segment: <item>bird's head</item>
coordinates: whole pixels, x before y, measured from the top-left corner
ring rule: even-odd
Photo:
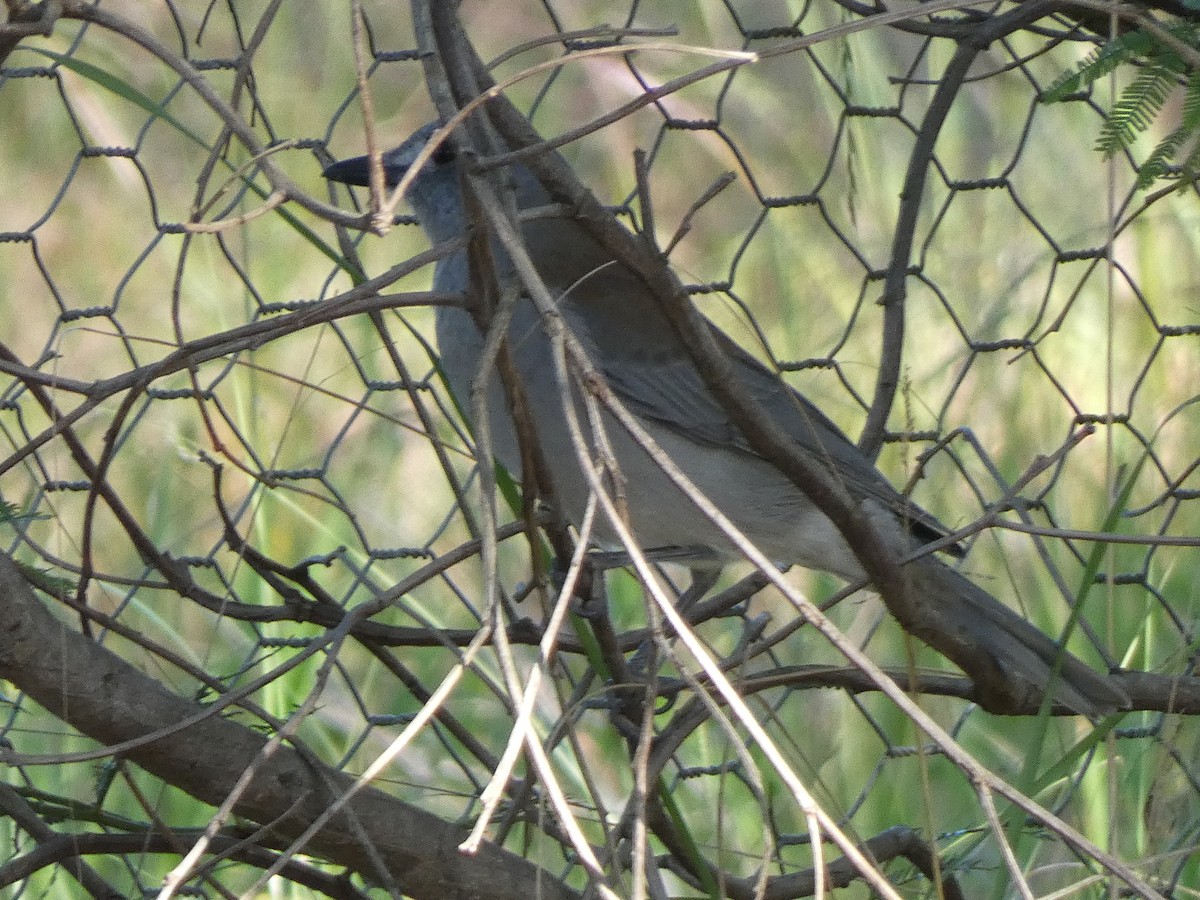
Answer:
[[[467,225],[457,163],[459,149],[452,136],[437,145],[407,189],[406,198],[421,225],[434,243],[460,237],[467,230]],[[417,161],[421,153],[440,126],[437,122],[424,125],[398,146],[381,155],[385,186],[395,188]],[[512,165],[503,170],[511,180],[510,185],[515,192],[518,209],[532,208],[549,202],[545,191],[529,170],[522,165]],[[368,155],[335,162],[322,172],[328,180],[355,186],[368,186],[370,177],[370,159]]]
[[[400,145],[383,153],[381,160],[386,187],[394,188],[413,164],[439,126],[435,121],[420,128]],[[335,162],[323,170],[324,177],[335,182],[356,186],[369,186],[370,156],[361,156]],[[422,171],[428,172],[452,166],[456,155],[456,149],[451,139],[440,142]]]

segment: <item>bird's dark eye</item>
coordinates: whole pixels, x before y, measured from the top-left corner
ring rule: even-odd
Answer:
[[[451,140],[447,139],[442,141],[436,148],[431,156],[433,163],[440,166],[452,163],[456,158],[457,152]]]

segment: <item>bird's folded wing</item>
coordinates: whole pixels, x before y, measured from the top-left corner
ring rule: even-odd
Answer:
[[[721,346],[734,362],[736,377],[773,419],[811,459],[827,468],[854,499],[872,498],[907,522],[920,540],[931,541],[947,531],[934,517],[895,490],[871,464],[864,454],[817,408],[713,326],[713,332]],[[610,387],[634,414],[665,426],[702,445],[754,454],[748,441],[704,383],[690,359],[680,353],[639,353],[635,359],[613,361],[608,355],[598,361]]]

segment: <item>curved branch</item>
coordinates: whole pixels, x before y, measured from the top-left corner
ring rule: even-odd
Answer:
[[[83,857],[96,855],[159,854],[177,855],[181,844],[188,845],[204,833],[199,829],[173,829],[169,834],[149,833],[110,834],[102,833],[68,834],[53,833],[28,853],[13,858],[0,866],[0,888],[12,885],[51,865],[61,865],[70,870],[83,865]],[[367,895],[355,888],[344,875],[334,875],[292,859],[284,865],[280,872],[281,877],[337,900],[365,900]],[[210,841],[214,860],[233,859],[264,869],[277,861],[279,854],[257,843],[247,843],[243,836],[222,832]],[[117,897],[117,893],[110,891],[104,897]]]
[[[879,365],[874,396],[858,444],[871,460],[878,456],[900,379],[905,329],[905,303],[911,256],[917,221],[923,200],[926,177],[933,160],[936,141],[968,70],[982,47],[973,43],[960,42],[953,57],[938,81],[938,86],[917,135],[900,195],[900,208],[893,234],[893,243],[880,304],[884,309]]]
[[[947,900],[963,900],[964,895],[956,880],[946,872],[931,849],[931,845],[915,830],[907,826],[893,826],[863,842],[863,849],[879,864],[898,858],[906,859],[932,883],[941,885],[939,896]],[[757,878],[728,879],[725,886],[729,896],[735,900],[787,900],[815,895],[818,884],[816,872],[811,868],[794,874],[772,876],[766,880],[765,886],[760,885]],[[859,875],[848,859],[843,857],[830,861],[825,867],[825,888],[845,888],[859,879]],[[673,865],[673,870],[687,881],[696,884],[691,874]]]

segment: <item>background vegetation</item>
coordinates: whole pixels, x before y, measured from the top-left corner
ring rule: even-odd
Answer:
[[[506,749],[554,594],[537,580],[515,510],[494,581],[520,684],[506,680],[503,642],[470,645],[490,617],[478,547],[473,446],[434,369],[428,265],[370,292],[346,293],[428,247],[410,223],[364,238],[351,198],[319,177],[329,160],[365,152],[368,129],[386,147],[434,116],[417,48],[429,37],[393,4],[363,2],[362,34],[351,28],[357,5],[257,3],[11,4],[0,83],[0,421],[5,547],[40,593],[2,576],[10,644],[0,648],[5,774],[0,790],[0,883],[19,896],[133,896],[199,890],[210,896],[573,896],[590,883],[621,896],[873,896],[1195,896],[1200,889],[1196,656],[1198,511],[1200,210],[1194,188],[1135,190],[1139,163],[1179,116],[1172,97],[1141,142],[1107,160],[1091,149],[1125,73],[1049,104],[1041,93],[1102,42],[1111,23],[1084,6],[1005,4],[876,23],[859,3],[464,3],[457,15],[498,81],[556,59],[506,92],[545,137],[571,132],[732,51],[767,53],[646,104],[561,148],[583,182],[631,222],[645,221],[633,159],[644,148],[659,244],[691,225],[669,256],[704,311],[859,437],[877,396],[887,274],[906,273],[900,391],[881,431],[880,468],[899,486],[921,471],[912,496],[954,529],[979,521],[1045,455],[1054,463],[1018,490],[1013,508],[968,538],[964,571],[1055,636],[1084,597],[1070,648],[1091,663],[1159,676],[1129,684],[1136,708],[1102,723],[1049,714],[1003,717],[978,709],[960,679],[917,699],[954,743],[927,734],[883,695],[846,688],[847,662],[772,589],[693,626],[749,703],[777,756],[731,711],[703,705],[693,656],[668,643],[654,713],[630,723],[600,660],[604,621],[571,618],[532,705],[530,729],[549,757],[541,770],[521,755],[483,832],[494,844],[474,858],[453,849],[483,814],[482,796]],[[904,635],[872,594],[834,605],[833,620],[880,665],[953,673],[951,664]],[[606,579],[612,631],[629,650],[656,620],[636,578],[618,571]],[[875,887],[830,844],[786,770],[875,862]],[[369,787],[318,835],[303,829],[378,760]],[[58,664],[91,666],[94,694],[34,681]],[[1058,818],[1028,810],[981,781],[960,750]],[[793,571],[788,581],[819,603],[839,589],[831,578]],[[952,79],[957,49],[987,34],[986,46]],[[582,57],[582,50],[642,44],[639,51]],[[928,173],[921,191],[907,191],[913,165]],[[97,723],[76,718],[87,705],[109,710]]]

